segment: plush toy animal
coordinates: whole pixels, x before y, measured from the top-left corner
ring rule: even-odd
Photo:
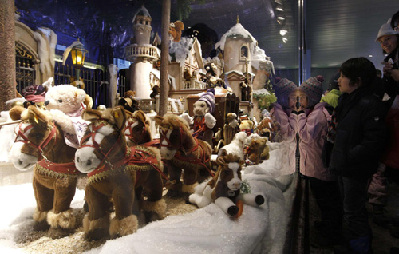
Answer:
[[[85,110],[82,117],[87,121],[91,122],[85,136],[82,139],[80,148],[76,151],[75,158],[76,167],[80,172],[88,174],[88,182],[85,191],[89,212],[85,217],[83,224],[86,238],[91,240],[128,235],[136,231],[138,222],[136,217],[133,213],[133,205],[137,197],[140,202],[140,207],[146,212],[152,212],[162,219],[165,215],[166,204],[162,198],[163,185],[161,177],[162,167],[160,160],[159,151],[148,147],[138,146],[128,147],[124,135],[126,116],[125,110],[120,106],[112,109],[100,110]],[[115,217],[111,219],[109,213],[113,206],[115,210]]]
[[[261,122],[260,122],[256,128],[255,133],[257,133],[261,136],[270,138],[272,129],[272,121],[271,117],[264,117]]]
[[[72,85],[58,85],[49,88],[45,96],[46,101],[48,101],[47,109],[57,109],[72,117],[77,117],[81,116],[82,111],[90,105],[90,104],[87,100],[86,94],[84,90],[76,87]]]
[[[184,30],[184,23],[181,21],[178,21],[170,23],[169,28],[169,29],[168,33],[171,40],[173,40],[173,42],[179,42],[181,38],[182,31]]]
[[[16,140],[10,152],[10,157],[15,167],[22,171],[25,171],[34,166],[33,187],[37,204],[37,208],[33,216],[34,222],[34,230],[39,231],[43,231],[49,229],[49,236],[53,238],[59,238],[68,235],[75,229],[76,223],[76,219],[70,204],[74,196],[77,184],[78,172],[73,161],[76,149],[69,146],[65,143],[64,133],[66,129],[71,129],[72,124],[69,118],[61,112],[57,114],[51,113],[46,110],[41,110],[34,106],[30,106],[25,110],[20,106],[16,106],[10,110],[10,114],[13,120],[22,120],[23,122],[19,125]],[[38,162],[39,157],[43,158]]]
[[[221,156],[223,154],[232,154],[238,157],[242,160],[244,160],[244,146],[248,144],[247,143],[248,141],[246,132],[240,132],[236,133],[231,143],[227,145],[222,147],[219,151],[219,156]]]
[[[223,210],[228,215],[232,217],[239,216],[239,201],[252,206],[257,206],[262,205],[265,201],[265,197],[260,194],[246,193],[244,194],[239,191],[242,183],[241,176],[241,172],[243,161],[237,156],[230,154],[226,154],[218,158],[219,167],[214,177],[211,179],[196,186],[195,192],[189,196],[189,202],[196,205],[201,208],[206,206],[213,202]]]
[[[193,116],[194,121],[193,128],[194,132],[192,136],[205,141],[212,146],[212,140],[214,132],[212,130],[216,124],[216,118],[212,114],[214,110],[215,106],[215,96],[212,90],[208,90],[207,92],[202,94],[198,100],[194,103],[194,107],[193,111],[194,117]]]
[[[249,136],[253,133],[254,122],[248,119],[244,119],[246,120],[241,120],[239,127],[240,132],[244,132],[248,134],[246,135]]]
[[[270,156],[269,152],[269,148],[267,144],[268,138],[259,136],[259,134],[255,133],[253,134],[247,139],[250,144],[247,150],[247,157],[246,164],[249,165],[256,165],[263,162],[263,160],[268,160]]]
[[[237,119],[237,115],[234,113],[227,113],[226,122],[226,123],[223,128],[223,141],[224,145],[226,145],[230,144],[238,130],[239,123]]]
[[[134,98],[136,94],[137,93],[131,90],[129,90],[125,92],[124,97],[119,99],[118,104],[119,105],[123,106],[124,108],[132,113],[139,109],[138,103],[136,99]]]

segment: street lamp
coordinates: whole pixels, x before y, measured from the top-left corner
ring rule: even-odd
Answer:
[[[80,75],[80,70],[83,66],[85,62],[85,57],[88,52],[89,51],[85,49],[83,44],[80,41],[78,37],[77,41],[73,42],[71,52],[70,51],[71,55],[74,68],[75,66],[76,72],[76,81],[79,81]]]

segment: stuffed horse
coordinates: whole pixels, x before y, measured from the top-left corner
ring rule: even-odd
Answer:
[[[86,110],[83,114],[84,119],[91,122],[85,135],[82,139],[80,148],[76,151],[75,162],[78,170],[88,174],[88,183],[86,187],[86,198],[89,208],[89,213],[85,215],[83,224],[86,238],[90,240],[101,239],[109,237],[113,238],[130,234],[136,231],[138,223],[137,218],[133,213],[133,206],[136,195],[140,200],[140,207],[145,211],[152,211],[158,214],[158,219],[165,216],[166,205],[162,197],[163,185],[160,173],[162,169],[160,162],[160,158],[155,149],[139,146],[128,147],[123,132],[126,120],[126,111],[119,106],[113,109],[99,110]],[[115,217],[110,220],[110,211],[113,205],[115,212]]]
[[[212,174],[211,169],[211,163],[210,159],[211,155],[211,147],[207,142],[193,137],[186,121],[173,114],[167,114],[163,117],[157,116],[155,120],[160,129],[160,150],[161,156],[164,162],[165,171],[167,171],[169,175],[169,180],[174,183],[170,186],[169,185],[168,195],[175,196],[180,194],[183,192],[191,192],[190,188],[195,184],[204,180]],[[183,184],[181,181],[182,169],[184,169],[183,180]]]
[[[152,137],[150,129],[150,124],[149,120],[145,115],[145,113],[141,110],[137,110],[133,113],[126,111],[127,119],[124,130],[124,133],[129,146],[134,145],[139,145],[147,143],[152,141]]]
[[[71,121],[68,125],[68,119],[61,111],[59,115],[64,115],[64,119],[58,118],[57,122],[54,121],[53,116],[47,111],[38,109],[36,106],[30,106],[25,111],[17,106],[10,110],[10,114],[14,120],[22,120],[19,126],[17,136],[10,155],[12,162],[17,169],[24,171],[34,166],[33,186],[37,204],[37,208],[33,216],[35,222],[33,230],[42,231],[49,229],[49,236],[53,238],[59,238],[70,234],[76,225],[76,219],[70,206],[70,204],[74,196],[77,184],[78,172],[74,164],[73,160],[76,149],[66,145],[65,140],[64,133],[69,130],[73,129]],[[68,127],[61,128],[61,124],[66,124]],[[43,159],[38,161],[39,156]]]
[[[239,216],[239,201],[252,206],[258,206],[263,204],[265,200],[264,196],[260,194],[244,193],[246,194],[240,193],[240,188],[242,183],[241,176],[241,172],[243,161],[238,156],[231,154],[224,154],[218,157],[217,162],[218,160],[219,167],[214,177],[208,181],[206,181],[195,187],[195,192],[189,196],[189,202],[196,205],[201,208],[208,205],[213,202],[219,207],[228,215],[232,217]]]

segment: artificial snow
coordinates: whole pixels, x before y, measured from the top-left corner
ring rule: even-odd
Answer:
[[[180,253],[282,253],[284,248],[287,225],[295,191],[294,174],[285,174],[284,164],[277,161],[285,157],[280,145],[270,143],[270,158],[259,165],[249,166],[243,169],[242,177],[250,186],[252,193],[262,193],[266,198],[265,203],[259,207],[244,205],[243,214],[234,221],[213,203],[205,207],[182,215],[170,215],[163,220],[153,222],[140,228],[136,233],[113,240],[109,240],[99,246],[93,246],[83,240],[83,233],[79,232],[67,237],[57,240],[52,240],[43,235],[38,241],[43,245],[39,252],[44,253],[75,253],[90,250],[85,253],[149,253],[153,254]],[[14,235],[20,230],[33,222],[32,215],[36,207],[32,184],[28,183],[20,185],[12,185],[0,186],[0,195],[2,204],[8,204],[0,209],[0,253],[15,253],[32,252],[29,246],[21,246],[15,243]],[[78,189],[71,205],[72,208],[81,209],[84,203],[84,191]],[[61,246],[57,246],[57,241],[68,241]],[[79,247],[83,249],[75,249]]]

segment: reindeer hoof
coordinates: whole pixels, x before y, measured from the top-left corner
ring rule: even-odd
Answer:
[[[258,205],[262,205],[265,201],[264,197],[261,195],[257,195],[255,198],[255,203]]]
[[[50,226],[46,220],[43,220],[39,222],[37,221],[36,220],[33,226],[33,230],[38,232],[41,231],[47,231],[50,227]]]
[[[230,206],[227,210],[227,214],[233,217],[233,216],[237,215],[238,211],[239,213],[239,208],[236,206]]]
[[[107,228],[98,228],[90,231],[85,235],[85,239],[89,241],[96,241],[100,240],[109,239],[109,232]]]

